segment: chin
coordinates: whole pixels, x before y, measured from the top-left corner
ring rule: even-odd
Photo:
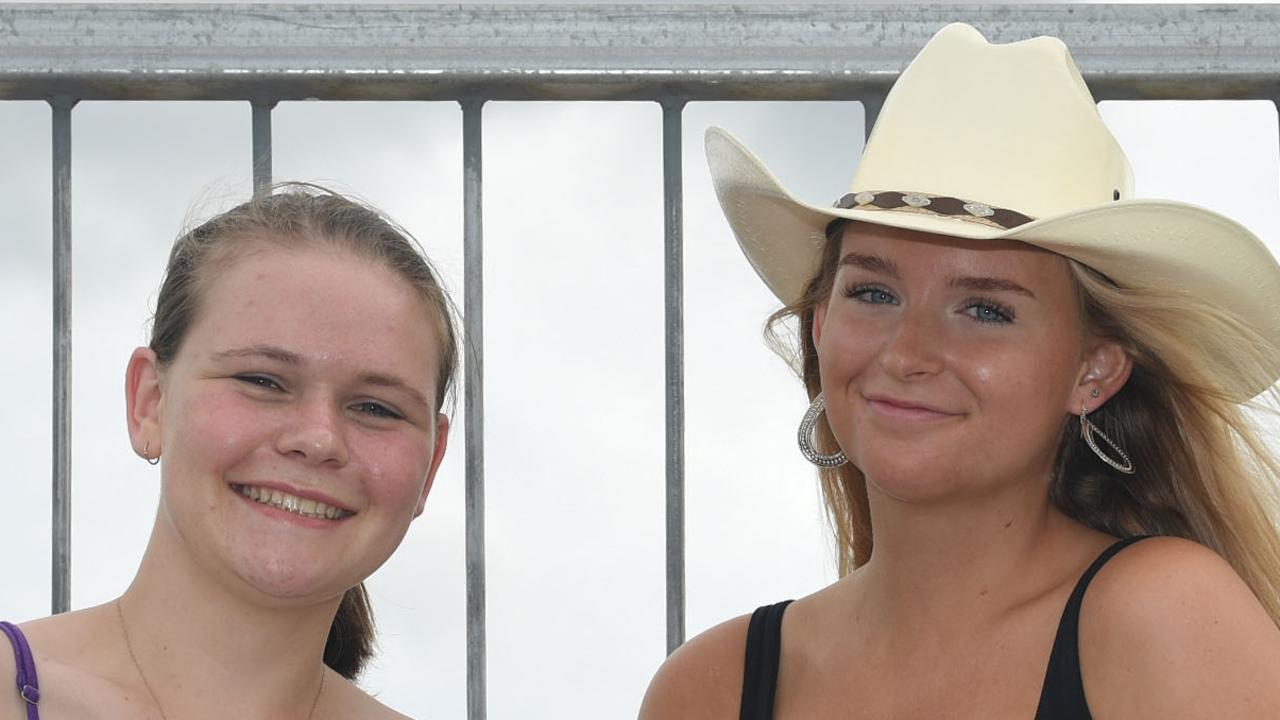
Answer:
[[[234,575],[245,584],[261,595],[281,600],[291,600],[338,595],[347,588],[356,585],[359,581],[336,577],[332,564],[318,558],[300,558],[298,553],[274,555],[264,552],[231,558],[230,567]]]
[[[948,470],[948,464],[922,460],[917,456],[914,462],[903,462],[904,456],[868,459],[867,463],[859,463],[858,467],[863,470],[869,490],[873,488],[880,493],[897,500],[909,503],[925,503],[945,499],[965,490],[967,484],[964,480],[967,474],[952,467]]]

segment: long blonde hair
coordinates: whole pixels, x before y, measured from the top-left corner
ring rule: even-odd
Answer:
[[[1083,525],[1117,536],[1148,534],[1186,537],[1217,551],[1240,575],[1280,626],[1280,464],[1248,412],[1276,418],[1277,395],[1273,387],[1245,404],[1227,388],[1258,387],[1270,380],[1266,368],[1275,367],[1280,354],[1277,339],[1260,336],[1236,316],[1205,299],[1174,290],[1121,288],[1086,266],[1070,261],[1082,324],[1091,335],[1118,341],[1133,359],[1133,373],[1123,388],[1089,418],[1129,453],[1137,473],[1125,476],[1102,462],[1080,442],[1078,417],[1065,420],[1050,487],[1050,502]],[[821,390],[813,334],[814,310],[831,295],[846,220],[830,224],[820,267],[800,299],[772,315],[766,329],[777,350],[790,344],[789,358],[799,371],[811,399]],[[873,544],[865,476],[852,463],[818,470],[828,518],[834,534],[839,574],[844,576],[869,560]],[[818,424],[816,445],[825,452],[835,452],[837,444],[825,420]],[[799,321],[797,342],[785,343],[778,327],[792,316]],[[1206,346],[1188,346],[1188,337],[1213,338]]]

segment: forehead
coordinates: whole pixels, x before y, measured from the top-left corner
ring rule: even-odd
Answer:
[[[313,361],[339,362],[366,370],[394,371],[434,381],[439,345],[432,315],[425,301],[407,281],[382,264],[340,248],[324,247],[286,248],[258,242],[209,267],[210,275],[202,279],[198,314],[183,344],[196,352],[219,352],[236,346],[277,345]]]
[[[913,277],[946,279],[955,275],[1005,277],[1034,283],[1048,290],[1074,292],[1068,262],[1060,255],[1026,243],[1006,240],[979,240],[946,236],[907,229],[855,222],[844,227],[838,260],[851,253],[874,256],[889,261]]]

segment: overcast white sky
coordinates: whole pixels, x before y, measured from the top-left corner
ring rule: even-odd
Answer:
[[[664,655],[664,529],[661,120],[657,105],[641,103],[492,103],[485,108],[485,334],[490,718],[624,717],[633,715],[648,679]],[[739,134],[798,195],[827,203],[844,193],[860,150],[861,108],[857,103],[697,103],[685,113],[688,626],[691,634],[765,603],[810,592],[834,578],[813,474],[794,448],[794,432],[806,402],[800,385],[761,342],[761,325],[776,303],[742,258],[715,203],[701,149],[702,130],[714,123]],[[98,604],[122,592],[137,566],[154,516],[158,472],[132,454],[123,423],[122,377],[129,351],[142,342],[169,244],[190,215],[208,216],[249,192],[249,107],[239,103],[82,103],[74,110],[73,606]],[[7,549],[0,618],[23,620],[48,613],[51,339],[49,109],[44,103],[0,101],[0,332],[6,352],[0,353],[0,453],[7,459],[0,546]],[[356,192],[401,221],[420,239],[461,302],[461,111],[452,103],[306,103],[282,103],[274,113],[276,178],[319,181]],[[363,684],[414,718],[461,718],[465,714],[462,421],[458,416],[453,443],[425,512],[394,557],[371,580],[382,654]],[[1275,106],[1264,102],[1103,104],[1103,113],[1136,167],[1139,195],[1189,200],[1232,215],[1280,249],[1280,149]]]

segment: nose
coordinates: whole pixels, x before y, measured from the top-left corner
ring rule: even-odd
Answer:
[[[908,308],[901,316],[901,321],[886,340],[879,357],[880,366],[891,376],[902,381],[910,381],[937,374],[942,368],[941,344],[943,340],[942,332],[926,308]]]
[[[330,398],[318,396],[296,403],[294,411],[280,431],[276,443],[276,449],[280,453],[316,466],[327,464],[337,467],[345,466],[348,459],[348,451],[344,436],[341,411]]]

